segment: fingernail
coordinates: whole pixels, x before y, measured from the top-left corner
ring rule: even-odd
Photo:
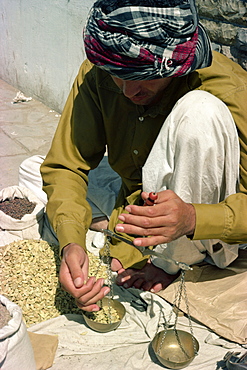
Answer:
[[[94,308],[93,307],[92,312],[96,312],[100,310],[98,308]]]
[[[116,225],[115,229],[120,232],[124,231],[124,227],[121,225]]]
[[[111,290],[107,290],[104,292],[104,296],[106,296],[110,291]]]
[[[125,209],[127,212],[131,212],[131,207],[130,206],[126,206]]]
[[[139,246],[141,246],[141,240],[139,239],[137,239],[133,241],[134,245]]]
[[[78,288],[82,287],[83,283],[83,280],[79,277],[75,279],[74,282],[75,287]]]
[[[124,221],[125,221],[125,219],[124,215],[120,215],[118,216],[119,220]]]

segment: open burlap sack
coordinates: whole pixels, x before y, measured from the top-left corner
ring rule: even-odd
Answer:
[[[203,264],[194,266],[192,271],[187,271],[185,275],[186,283],[186,289],[188,297],[190,312],[191,316],[208,327],[217,334],[231,341],[241,344],[247,344],[247,250],[240,250],[238,258],[225,269],[221,269],[215,266],[207,264]],[[158,294],[170,303],[174,302],[175,297],[179,284],[178,280],[163,291]],[[185,301],[182,300],[180,308],[185,312],[187,312]]]

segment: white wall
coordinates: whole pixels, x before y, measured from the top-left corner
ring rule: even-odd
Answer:
[[[83,50],[82,31],[89,10],[95,0],[0,0],[0,78],[22,91],[25,95],[34,97],[57,111],[62,110],[71,86],[81,63],[86,56]],[[233,0],[222,11],[222,3],[227,4],[222,0],[196,0],[200,13],[206,22],[213,42],[219,44],[222,52],[238,62],[245,68],[247,64],[246,53],[247,48],[246,43],[247,32],[246,27],[246,22],[243,12],[246,7],[246,0]],[[232,31],[229,41],[223,31],[227,21]],[[212,13],[217,22],[207,20],[209,16],[207,12]],[[238,11],[241,7],[242,12]]]
[[[58,111],[62,110],[71,86],[81,63],[85,56],[83,49],[82,31],[89,10],[95,0],[0,0],[0,11],[1,15],[0,26],[0,78],[20,90],[26,95],[31,96],[41,101],[50,107]]]

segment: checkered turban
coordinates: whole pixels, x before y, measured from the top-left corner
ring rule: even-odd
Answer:
[[[212,59],[210,41],[203,27],[199,22],[194,0],[97,0],[89,13],[84,32],[84,38],[85,50],[88,58],[92,63],[105,70],[112,75],[125,80],[147,80],[166,77],[175,77],[185,75],[196,69],[207,67],[211,64]]]

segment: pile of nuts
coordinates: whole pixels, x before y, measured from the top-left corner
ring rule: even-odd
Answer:
[[[0,248],[0,292],[7,298],[18,305],[22,309],[23,317],[27,327],[32,325],[58,316],[62,314],[76,313],[80,315],[82,311],[77,307],[73,298],[61,288],[58,278],[60,263],[59,248],[41,240],[20,240]],[[97,277],[107,278],[106,266],[100,263],[100,259],[88,251],[90,261],[89,272],[90,276],[95,275],[96,270],[98,273]]]
[[[103,306],[99,311],[93,312],[86,312],[84,313],[89,319],[99,323],[108,324],[114,323],[120,321],[120,318],[115,308],[111,306]]]

